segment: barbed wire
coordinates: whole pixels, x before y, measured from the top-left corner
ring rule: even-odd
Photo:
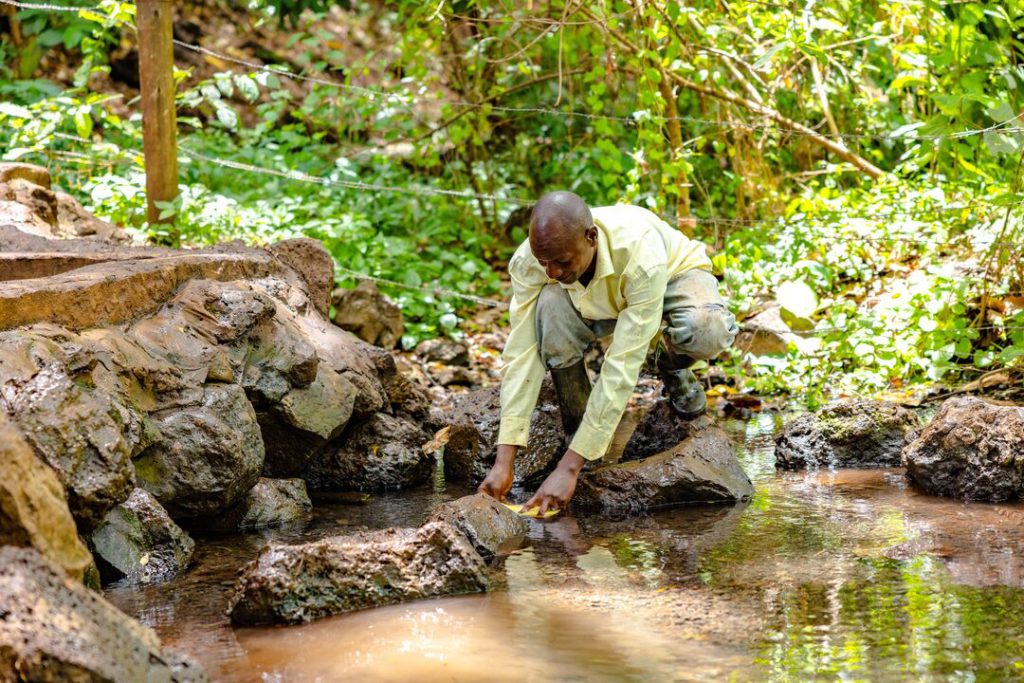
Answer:
[[[370,281],[401,289],[411,290],[438,295],[439,298],[459,298],[471,301],[484,306],[503,309],[508,309],[509,305],[506,301],[499,301],[474,295],[467,294],[435,285],[422,284],[418,286],[399,282],[392,280],[371,275],[340,266],[337,268],[342,273],[356,279]]]

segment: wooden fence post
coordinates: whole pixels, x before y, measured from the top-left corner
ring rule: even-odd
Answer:
[[[172,26],[173,10],[172,0],[137,0],[137,28],[139,40],[139,59],[140,85],[143,115],[143,129],[147,201],[147,216],[150,223],[172,223],[174,218],[159,220],[161,210],[156,203],[171,201],[178,196],[178,177],[177,156],[173,40]],[[171,235],[172,242],[177,243],[178,237],[176,232]]]

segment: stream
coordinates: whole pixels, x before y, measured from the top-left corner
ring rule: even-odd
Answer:
[[[1024,505],[968,504],[917,494],[897,469],[775,472],[772,437],[782,423],[779,413],[763,413],[748,421],[727,420],[720,423],[737,442],[739,458],[757,488],[752,501],[736,506],[679,507],[624,519],[582,516],[532,523],[528,541],[493,570],[491,593],[427,600],[328,618],[303,626],[232,629],[224,612],[237,572],[268,541],[303,542],[363,527],[417,525],[435,504],[470,492],[437,480],[432,490],[375,496],[365,505],[318,505],[308,523],[254,534],[197,539],[193,568],[173,581],[141,588],[110,586],[104,593],[120,609],[156,630],[163,642],[198,657],[214,681],[574,681],[863,680],[974,681],[1024,678]]]

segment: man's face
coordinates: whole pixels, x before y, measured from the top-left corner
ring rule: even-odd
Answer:
[[[531,251],[545,271],[548,277],[566,285],[576,282],[589,268],[594,258],[596,250],[596,228],[592,228],[584,233],[573,235],[553,235],[545,239],[538,239],[536,231],[531,231],[530,238]]]

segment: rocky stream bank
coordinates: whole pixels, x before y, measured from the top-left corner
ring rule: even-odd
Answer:
[[[233,244],[199,251],[130,246],[124,232],[87,214],[66,195],[53,191],[45,168],[0,164],[0,407],[0,614],[0,679],[205,680],[203,670],[187,656],[163,648],[153,632],[107,604],[96,590],[101,584],[150,585],[188,572],[198,537],[240,533],[302,522],[318,500],[355,492],[379,494],[430,484],[441,460],[444,480],[473,487],[494,460],[498,417],[498,389],[490,387],[449,396],[440,387],[475,382],[464,347],[442,341],[420,345],[416,364],[391,351],[401,336],[401,314],[370,286],[334,292],[334,263],[318,242],[299,238],[260,249]],[[242,568],[226,610],[235,624],[291,623],[414,599],[489,590],[504,554],[525,542],[525,521],[489,498],[469,495],[434,508],[420,527],[360,529],[303,543],[269,543]],[[962,398],[949,400],[927,427],[916,414],[892,403],[840,403],[792,421],[777,437],[776,462],[782,468],[901,466],[923,491],[972,500],[1005,501],[1024,497],[1024,420],[1021,408]],[[733,503],[751,498],[755,487],[735,456],[735,443],[710,417],[681,422],[661,400],[630,413],[606,458],[583,472],[574,508],[613,519],[686,503]],[[554,466],[567,444],[552,389],[545,387],[531,426],[531,442],[515,463],[517,485],[535,486]],[[47,612],[40,612],[28,595],[46,595]]]

